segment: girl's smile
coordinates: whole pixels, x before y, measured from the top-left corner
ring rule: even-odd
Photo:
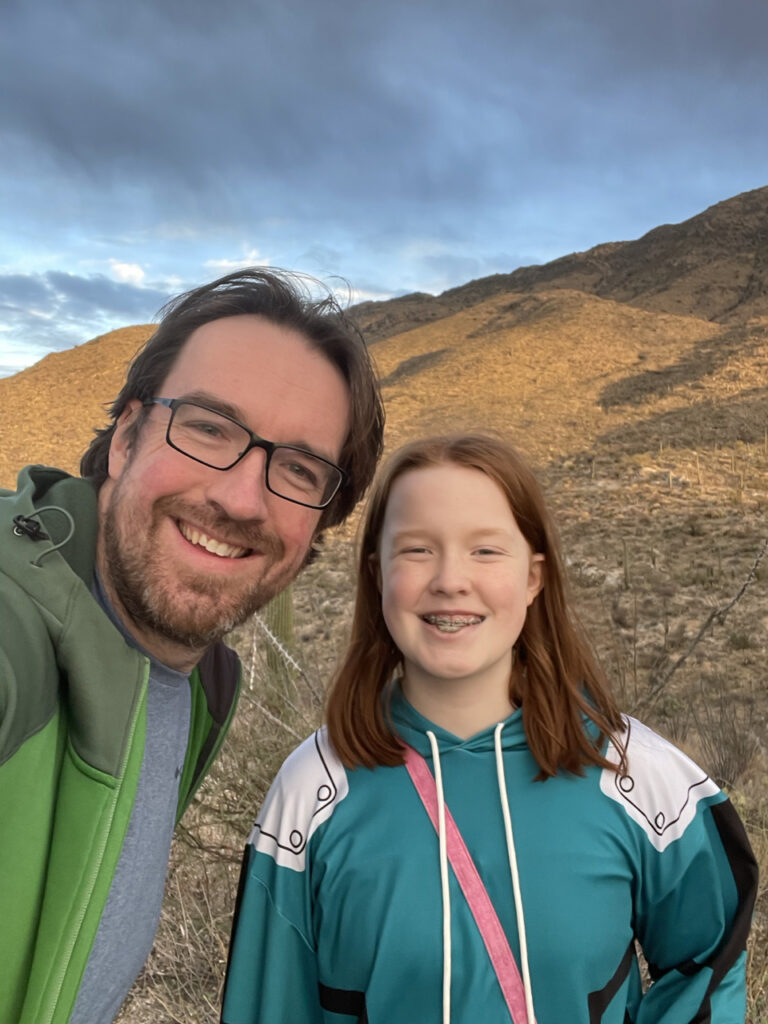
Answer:
[[[403,689],[417,708],[435,687],[446,698],[446,689],[486,702],[493,693],[492,703],[505,714],[509,709],[509,688],[513,647],[524,625],[527,609],[541,588],[543,556],[531,551],[498,484],[481,471],[449,463],[406,471],[394,482],[387,505],[381,537],[379,563],[383,616],[391,636],[402,655],[404,666]]]

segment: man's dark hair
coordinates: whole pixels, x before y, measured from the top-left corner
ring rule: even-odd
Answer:
[[[329,507],[322,512],[320,529],[338,524],[346,518],[370,485],[382,448],[384,414],[377,381],[365,343],[359,331],[330,292],[319,298],[313,297],[309,286],[319,284],[308,277],[272,269],[251,268],[235,272],[172,299],[160,312],[161,321],[156,331],[134,358],[121,391],[109,410],[111,424],[97,432],[81,461],[80,472],[100,485],[107,479],[109,449],[118,419],[132,399],[143,401],[160,394],[164,382],[188,338],[196,329],[211,321],[245,314],[262,316],[271,323],[298,332],[339,371],[347,384],[350,404],[349,429],[338,460],[346,475],[345,483]],[[148,413],[145,408],[130,427],[129,442],[134,444]]]

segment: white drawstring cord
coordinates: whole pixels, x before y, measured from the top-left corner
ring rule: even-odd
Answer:
[[[446,835],[444,791],[443,790],[441,766],[437,741],[433,732],[427,731],[433,757],[438,808],[438,828],[443,914],[443,1024],[450,1024],[451,951],[451,923],[450,900]]]
[[[494,740],[498,783],[505,829],[508,857],[512,880],[521,957],[521,966],[525,995],[528,1024],[535,1024],[532,990],[529,970],[527,944],[523,906],[520,888],[518,868],[507,793],[501,744],[501,733],[505,723],[501,722],[495,727]]]

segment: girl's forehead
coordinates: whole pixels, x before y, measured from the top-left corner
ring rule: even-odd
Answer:
[[[404,519],[426,519],[434,521],[449,517],[453,519],[466,517],[478,521],[487,517],[494,520],[515,520],[508,499],[498,483],[481,470],[452,463],[411,468],[399,475],[392,483],[385,510],[383,530]]]

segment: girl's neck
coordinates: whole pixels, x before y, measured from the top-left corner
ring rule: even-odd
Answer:
[[[505,719],[514,711],[516,706],[509,697],[509,685],[507,681],[503,687],[483,688],[472,682],[469,686],[464,680],[425,680],[409,677],[407,671],[401,683],[404,695],[411,705],[423,716],[461,739],[467,739]]]

